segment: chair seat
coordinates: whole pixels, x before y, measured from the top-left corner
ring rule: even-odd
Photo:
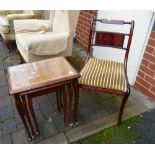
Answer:
[[[127,91],[127,82],[125,78],[124,68],[124,64],[122,63],[112,61],[90,58],[80,73],[81,74],[81,78],[79,80],[79,84],[91,86],[96,87],[111,89],[120,91],[125,92]]]

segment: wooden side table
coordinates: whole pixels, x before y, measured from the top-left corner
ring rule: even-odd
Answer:
[[[9,67],[7,70],[7,78],[10,95],[14,95],[16,106],[22,120],[26,130],[27,131],[29,140],[35,136],[35,135],[39,134],[39,129],[33,108],[32,103],[32,98],[38,96],[42,95],[47,94],[53,91],[59,92],[63,95],[64,117],[64,122],[66,126],[66,103],[66,96],[65,86],[67,86],[68,102],[69,111],[68,116],[69,124],[72,125],[72,97],[74,93],[74,120],[77,125],[78,123],[78,117],[77,119],[78,111],[78,102],[79,92],[78,83],[77,79],[81,76],[80,75],[69,63],[64,57],[56,57],[58,58],[54,58],[36,62],[32,63],[19,65],[17,66]],[[37,131],[36,134],[33,128],[29,114],[28,109],[29,107],[29,109],[32,117]],[[31,129],[31,133],[30,134],[29,128]],[[72,85],[73,87],[73,92],[72,89]],[[28,108],[27,107],[28,104]]]

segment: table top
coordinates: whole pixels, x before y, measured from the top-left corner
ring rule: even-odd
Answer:
[[[8,67],[7,72],[7,77],[9,89],[10,94],[13,94],[25,92],[37,89],[44,87],[62,83],[66,81],[72,80],[80,77],[79,73],[77,73],[77,72],[64,57],[57,57],[55,58],[47,59],[45,60],[31,63],[19,65],[11,67]]]

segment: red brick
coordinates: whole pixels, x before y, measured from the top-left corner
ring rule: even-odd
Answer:
[[[147,45],[146,47],[146,51],[151,54],[153,54],[154,48],[152,48],[152,47]]]
[[[151,98],[155,100],[155,94],[147,89],[137,82],[135,82],[135,87],[140,91]]]
[[[88,19],[84,16],[82,16],[81,15],[80,20],[85,21]]]
[[[155,85],[155,79],[154,79],[147,75],[145,75],[145,81],[149,82],[150,84]]]
[[[135,83],[135,87],[143,91],[143,93],[147,93],[148,91],[149,90],[136,81]]]
[[[89,19],[92,18],[92,15],[88,13],[85,13],[85,17]]]
[[[89,38],[89,33],[90,25],[92,17],[97,15],[97,10],[82,10],[81,9],[80,14],[76,30],[77,37],[77,41],[83,48],[87,50],[88,48],[89,40],[88,42]]]
[[[148,66],[149,65],[149,61],[145,59],[142,59],[141,65],[142,63],[144,66]]]
[[[151,70],[155,71],[155,64],[151,63],[150,62],[149,67]]]
[[[146,74],[150,75],[148,76],[154,77],[154,71],[153,71],[141,64],[140,69],[140,70]]]
[[[145,53],[144,56],[144,58],[150,61],[155,62],[155,56],[151,55],[152,54]]]
[[[136,80],[136,81],[146,88],[149,89],[150,88],[150,84],[138,76]]]
[[[84,31],[84,35],[89,36],[89,32],[88,31]]]
[[[154,39],[155,39],[155,31],[152,31],[150,37]]]
[[[149,39],[148,44],[154,47],[155,45],[155,40],[151,39]]]
[[[153,86],[152,85],[151,90],[155,95],[155,86]]]
[[[80,16],[85,16],[85,12],[84,11],[80,11]]]
[[[144,72],[143,74],[143,72],[139,70],[138,72],[138,76],[141,76],[139,77],[144,78],[145,74]]]

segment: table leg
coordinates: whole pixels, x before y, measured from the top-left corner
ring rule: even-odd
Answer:
[[[66,126],[67,125],[66,116],[66,108],[67,102],[66,95],[65,86],[62,90],[63,100],[63,105],[64,119],[64,125]]]
[[[28,121],[32,134],[32,138],[33,140],[35,138],[35,134],[31,120],[28,112],[26,99],[24,95],[22,97],[22,104],[24,111],[26,117]]]
[[[24,117],[23,110],[22,112],[23,109],[22,108],[20,99],[18,95],[14,95],[16,106],[18,112],[21,118],[27,133],[28,137],[28,141],[31,141],[31,137],[30,134],[26,121]]]
[[[35,125],[36,129],[37,130],[36,135],[39,135],[40,132],[39,131],[38,123],[37,122],[35,114],[32,103],[32,99],[30,95],[27,95],[28,99],[28,103],[30,112]]]
[[[61,111],[60,105],[59,102],[60,104],[59,91],[56,91],[56,98],[57,102],[56,100],[57,104],[57,107],[58,111]]]
[[[74,120],[76,125],[80,124],[78,122],[78,111],[79,97],[79,87],[78,82],[76,79],[73,83],[74,97]]]
[[[70,82],[67,86],[68,92],[68,100],[69,106],[68,104],[69,112],[69,119],[68,117],[69,121],[69,126],[73,126],[72,119],[72,94],[73,96],[71,84]]]
[[[62,94],[60,90],[59,92],[60,104],[60,108],[62,109],[63,108],[62,99]]]

